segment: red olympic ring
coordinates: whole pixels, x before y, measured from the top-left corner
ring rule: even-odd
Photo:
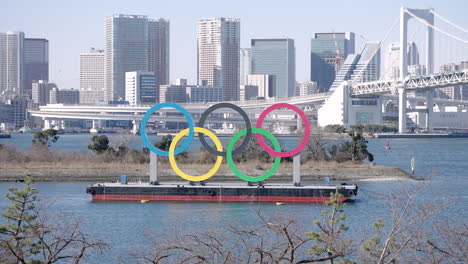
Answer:
[[[276,157],[290,157],[295,155],[299,153],[307,145],[310,135],[310,124],[305,114],[302,110],[295,106],[290,104],[284,103],[278,103],[272,105],[264,110],[260,115],[256,123],[256,127],[262,129],[262,123],[264,119],[271,111],[282,108],[286,108],[292,110],[298,114],[301,118],[304,124],[305,130],[304,137],[300,144],[294,149],[290,151],[286,152],[278,152],[273,150],[265,143],[261,134],[256,134],[257,139],[261,147],[269,154]]]

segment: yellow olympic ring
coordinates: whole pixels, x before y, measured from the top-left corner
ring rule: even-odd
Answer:
[[[192,176],[187,174],[180,170],[176,163],[174,154],[176,146],[179,140],[185,135],[189,133],[189,128],[187,128],[178,133],[174,138],[170,146],[168,155],[170,163],[175,173],[185,180],[192,181],[202,181],[206,180],[210,178],[217,172],[221,165],[223,157],[221,156],[217,156],[217,159],[212,169],[207,173],[203,175],[197,176]],[[215,134],[207,129],[199,127],[195,127],[193,132],[201,133],[207,135],[215,144],[217,151],[222,152],[222,145],[220,141]]]

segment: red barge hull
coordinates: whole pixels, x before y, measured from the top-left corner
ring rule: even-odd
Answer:
[[[358,185],[334,185],[302,186],[280,185],[245,186],[235,185],[215,185],[211,184],[202,186],[198,185],[194,186],[190,185],[172,184],[153,185],[145,184],[131,184],[109,183],[107,184],[92,184],[87,189],[87,193],[91,194],[93,201],[139,201],[143,200],[152,201],[175,201],[198,202],[256,202],[273,203],[277,202],[296,203],[322,203],[329,200],[331,193],[339,193],[342,197],[340,201],[345,201],[357,195]]]

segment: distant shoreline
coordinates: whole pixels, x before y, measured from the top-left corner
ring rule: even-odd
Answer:
[[[75,162],[64,163],[42,162],[32,163],[12,163],[2,164],[0,171],[0,182],[13,182],[21,180],[28,175],[33,177],[39,182],[110,182],[118,180],[121,175],[125,175],[132,181],[149,182],[149,164],[105,163]],[[378,182],[423,180],[423,178],[412,176],[400,168],[388,166],[367,164],[358,164],[327,162],[305,163],[301,168],[301,182],[322,181],[327,177],[332,181],[347,182],[359,182],[368,181]],[[266,181],[273,182],[283,182],[292,181],[292,164],[285,163],[281,165],[277,172]],[[250,176],[257,176],[263,174],[269,169],[268,164],[257,165],[248,163],[238,165],[239,170]],[[218,173],[207,181],[213,182],[240,181],[224,163]],[[174,173],[168,164],[159,164],[159,171],[158,180],[163,182],[168,181],[185,181]],[[199,175],[209,170],[212,166],[208,164],[180,164],[181,169],[185,172],[192,175]]]

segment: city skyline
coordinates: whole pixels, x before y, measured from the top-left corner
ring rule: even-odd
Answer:
[[[0,18],[0,32],[22,30],[30,37],[39,37],[48,39],[50,43],[50,80],[65,88],[79,88],[79,54],[88,51],[90,47],[104,49],[104,21],[106,16],[121,13],[144,15],[167,18],[171,23],[171,82],[178,78],[187,78],[191,84],[196,82],[196,23],[200,18],[221,17],[235,17],[241,19],[241,48],[248,48],[252,38],[291,38],[295,40],[297,57],[297,73],[296,80],[301,81],[310,79],[310,40],[314,33],[334,31],[338,32],[351,31],[356,32],[357,50],[363,48],[363,35],[367,40],[382,39],[384,35],[382,31],[390,26],[401,5],[422,8],[434,7],[442,13],[452,17],[453,21],[461,23],[464,18],[458,10],[468,3],[445,4],[420,1],[409,1],[390,3],[375,3],[371,1],[361,2],[359,6],[366,6],[366,9],[357,8],[355,3],[340,3],[340,9],[333,3],[316,3],[297,0],[296,5],[285,5],[280,3],[260,1],[252,3],[246,2],[226,3],[213,3],[208,5],[179,1],[161,4],[145,2],[130,7],[119,1],[115,1],[112,6],[101,3],[82,2],[78,3],[62,3],[58,1],[47,1],[46,5],[33,2],[23,4],[5,3],[6,14]],[[41,10],[54,13],[52,20],[39,15]],[[269,13],[258,14],[268,2]],[[82,12],[86,12],[86,18],[77,23],[81,16],[77,16]],[[355,10],[355,19],[350,19],[349,10]],[[25,6],[32,12],[23,13]],[[368,23],[369,19],[373,19],[379,23]],[[64,23],[56,23],[57,19]],[[80,38],[72,38],[78,34]],[[284,17],[278,21],[278,17]],[[362,18],[365,13],[366,19]]]

